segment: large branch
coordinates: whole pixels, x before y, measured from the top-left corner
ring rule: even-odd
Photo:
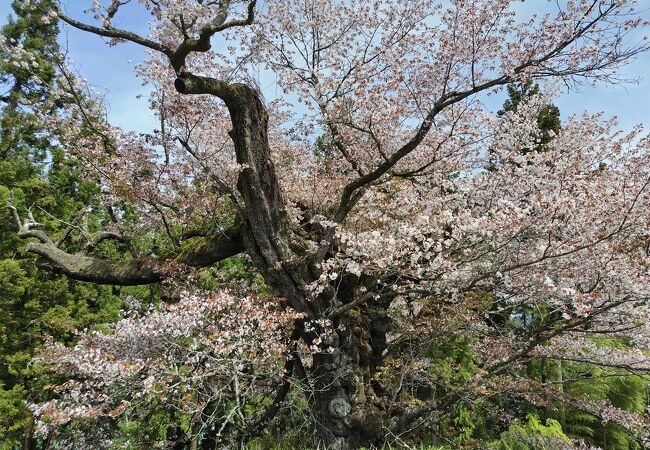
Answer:
[[[258,92],[249,86],[239,83],[228,83],[222,80],[199,76],[184,71],[175,81],[175,88],[179,93],[188,95],[205,94],[213,95],[223,100],[230,113],[232,129],[229,133],[234,145],[237,162],[243,167],[238,177],[237,189],[241,197],[243,205],[242,215],[244,223],[243,238],[247,251],[269,284],[275,288],[281,295],[287,298],[290,305],[299,312],[307,312],[315,316],[319,314],[317,310],[310,302],[304,288],[308,274],[303,261],[298,261],[289,244],[290,239],[285,205],[272,160],[268,137],[268,114]]]
[[[38,267],[82,281],[87,281],[99,284],[108,284],[128,286],[133,285],[140,285],[158,282],[170,276],[163,268],[167,265],[176,265],[193,267],[197,268],[209,266],[219,261],[238,254],[244,250],[241,238],[239,225],[219,234],[206,237],[197,243],[191,246],[171,254],[159,257],[145,257],[127,261],[110,260],[78,254],[68,253],[60,249],[52,242],[30,242],[26,250],[41,257],[37,263]]]
[[[126,40],[160,52],[166,55],[177,74],[181,73],[187,57],[191,52],[205,52],[211,49],[210,39],[217,33],[232,28],[250,25],[254,20],[257,0],[251,0],[247,7],[246,17],[239,19],[227,20],[230,12],[230,1],[223,1],[219,12],[216,17],[201,28],[198,32],[198,38],[192,38],[183,31],[185,37],[175,50],[168,46],[126,30],[116,28],[109,25],[101,27],[87,24],[68,17],[59,6],[57,13],[62,20],[75,28],[108,38]],[[109,14],[111,19],[117,11],[118,6]]]

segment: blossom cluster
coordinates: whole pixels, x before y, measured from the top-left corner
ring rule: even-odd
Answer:
[[[142,315],[132,313],[103,330],[83,332],[75,346],[69,347],[51,341],[34,362],[69,380],[50,388],[56,395],[54,399],[30,406],[37,420],[38,433],[46,434],[57,428],[62,436],[69,432],[69,438],[60,440],[75,448],[92,448],[94,436],[87,436],[81,440],[74,437],[74,428],[94,421],[99,430],[105,421],[119,420],[122,416],[135,420],[151,406],[188,415],[196,432],[223,424],[227,411],[220,415],[217,405],[244,404],[248,396],[254,397],[274,385],[281,376],[284,359],[289,343],[286,331],[296,315],[280,311],[270,301],[255,297],[238,297],[225,292],[213,294],[185,292],[178,303],[152,307]]]

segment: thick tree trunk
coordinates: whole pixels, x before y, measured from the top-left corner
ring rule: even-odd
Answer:
[[[381,422],[375,413],[376,408],[368,397],[369,386],[366,386],[367,378],[364,373],[364,369],[344,352],[336,351],[332,353],[322,353],[314,356],[313,374],[314,378],[314,397],[313,410],[317,439],[329,449],[336,450],[343,450],[352,449],[367,445],[376,439],[378,430],[373,430],[373,426],[381,426]]]
[[[344,321],[344,331],[337,333],[337,342],[333,342],[334,351],[327,351],[314,356],[312,372],[314,380],[314,413],[316,421],[316,431],[321,441],[327,448],[345,450],[381,443],[387,418],[386,413],[388,409],[387,399],[381,389],[373,380],[374,373],[383,359],[382,354],[386,347],[386,335],[391,321],[384,315],[368,312],[360,316],[346,317]]]
[[[292,237],[285,211],[285,207],[273,166],[268,138],[268,114],[256,90],[242,84],[228,85],[219,81],[191,76],[177,79],[177,89],[184,93],[211,93],[223,99],[229,109],[233,127],[230,134],[233,141],[238,162],[242,167],[237,186],[244,208],[242,212],[243,227],[242,236],[246,250],[267,282],[279,296],[284,296],[294,310],[305,313],[312,319],[323,318],[334,294],[333,290],[321,296],[317,302],[312,302],[306,292],[306,286],[315,279],[306,266],[306,255],[297,253],[289,245]],[[381,314],[366,312],[363,318],[347,315],[341,318],[345,326],[345,331],[338,332],[330,344],[333,351],[327,351],[314,355],[311,373],[314,391],[312,405],[317,439],[329,449],[351,449],[377,442],[382,434],[382,413],[385,409],[384,401],[373,389],[371,381],[375,370],[382,360],[382,353],[386,346],[386,335],[390,321]],[[309,345],[313,336],[308,333],[300,333]],[[351,299],[339,299],[345,303]]]
[[[230,133],[234,143],[237,161],[242,167],[237,186],[245,207],[243,218],[244,222],[243,239],[247,251],[266,280],[281,296],[286,297],[290,305],[298,312],[313,314],[315,311],[307,298],[305,287],[309,281],[305,279],[305,270],[291,263],[303,255],[295,255],[289,247],[290,234],[284,204],[272,161],[268,138],[268,115],[257,91],[243,84],[230,85],[228,95],[223,97],[230,113],[233,127]]]
[[[226,102],[232,117],[233,129],[231,133],[237,153],[237,160],[243,167],[238,183],[238,189],[246,206],[244,242],[248,252],[267,281],[279,295],[284,296],[295,310],[307,313],[313,318],[318,318],[330,301],[321,298],[316,306],[307,297],[305,287],[311,280],[305,264],[296,265],[291,262],[304,256],[295,254],[289,246],[290,233],[279,187],[272,164],[267,134],[267,114],[256,92],[245,85],[235,85],[237,95]],[[389,323],[388,319],[380,314],[366,312],[366,317],[347,320],[345,331],[337,334],[332,343],[333,352],[328,351],[314,355],[312,371],[314,392],[313,403],[316,433],[320,442],[332,449],[351,449],[377,442],[382,433],[382,413],[385,409],[371,382],[375,370],[382,360],[382,353],[386,346],[386,334]]]

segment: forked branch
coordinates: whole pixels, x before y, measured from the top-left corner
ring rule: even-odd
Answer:
[[[169,277],[171,272],[164,269],[168,266],[207,267],[217,262],[240,253],[244,250],[241,237],[239,224],[220,232],[209,234],[171,253],[156,257],[145,256],[131,260],[110,260],[86,255],[101,242],[108,239],[114,239],[124,242],[126,238],[122,233],[104,230],[91,236],[80,253],[68,253],[60,248],[60,239],[55,242],[46,232],[38,228],[42,225],[37,222],[28,210],[28,219],[22,220],[16,208],[12,204],[7,204],[18,227],[18,236],[23,239],[35,239],[39,242],[29,242],[25,251],[38,255],[37,267],[57,273],[63,274],[73,279],[101,284],[110,284],[127,286],[154,283]],[[70,235],[66,229],[65,236]]]

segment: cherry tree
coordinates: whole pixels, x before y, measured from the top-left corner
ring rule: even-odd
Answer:
[[[636,0],[582,0],[558,2],[555,13],[519,19],[513,0],[396,1],[280,0],[264,1],[94,0],[86,22],[61,6],[44,17],[107,38],[110,45],[128,42],[142,46],[149,57],[136,71],[151,88],[150,104],[161,125],[154,133],[127,133],[107,123],[101,102],[77,76],[64,76],[56,91],[67,100],[66,113],[45,119],[64,145],[87,163],[89,173],[101,182],[103,202],[112,213],[108,229],[82,233],[84,252],[73,253],[14,208],[14,220],[42,268],[79,280],[118,285],[139,285],[177,279],[240,253],[248,257],[273,293],[276,309],[248,294],[211,293],[179,302],[167,315],[128,319],[112,328],[110,336],[85,334],[73,355],[54,343],[44,361],[65,365],[92,381],[67,384],[68,399],[35,406],[36,413],[56,426],[77,417],[115,417],[130,407],[124,395],[106,399],[105,385],[120,386],[131,376],[139,379],[130,395],[173,381],[145,354],[180,336],[191,336],[199,322],[209,329],[201,344],[216,366],[214,377],[195,381],[211,400],[225,383],[220,378],[232,352],[247,353],[263,375],[282,357],[303,368],[300,385],[310,392],[310,411],[317,440],[335,449],[387,442],[419,426],[432,428],[454,400],[507,392],[539,405],[564,395],[560,390],[523,378],[518,369],[534,358],[580,361],[633,373],[647,373],[650,219],[650,141],[640,127],[624,133],[600,113],[570,118],[542,151],[523,152],[536,146],[537,116],[558,87],[620,81],[618,69],[649,47],[631,38],[646,24],[638,17]],[[451,395],[414,398],[402,386],[437,369],[428,366],[422,350],[450,334],[468,337],[478,358],[476,374]],[[493,117],[479,100],[513,82],[548,80],[545,91],[501,117]],[[131,260],[108,260],[92,253],[104,239],[141,239],[154,229],[168,239],[161,254],[135,254]],[[647,440],[648,421],[602,403],[561,398],[628,427]],[[152,16],[147,36],[118,28],[119,17],[137,4]],[[254,75],[261,68],[274,76],[283,98],[266,101]],[[598,332],[617,336],[631,343],[626,350],[604,351],[589,338]],[[288,335],[300,342],[299,350],[276,351],[275,361],[255,359],[273,338],[284,349]],[[204,374],[206,361],[185,348],[173,357]],[[119,208],[126,204],[138,211],[139,222],[125,224]],[[242,319],[227,324],[215,310],[236,310]],[[255,321],[256,337],[249,341],[237,332]],[[282,401],[288,388],[280,382],[277,400]],[[103,352],[122,353],[117,360]],[[194,404],[196,418],[205,413]],[[281,332],[288,320],[294,329]]]

